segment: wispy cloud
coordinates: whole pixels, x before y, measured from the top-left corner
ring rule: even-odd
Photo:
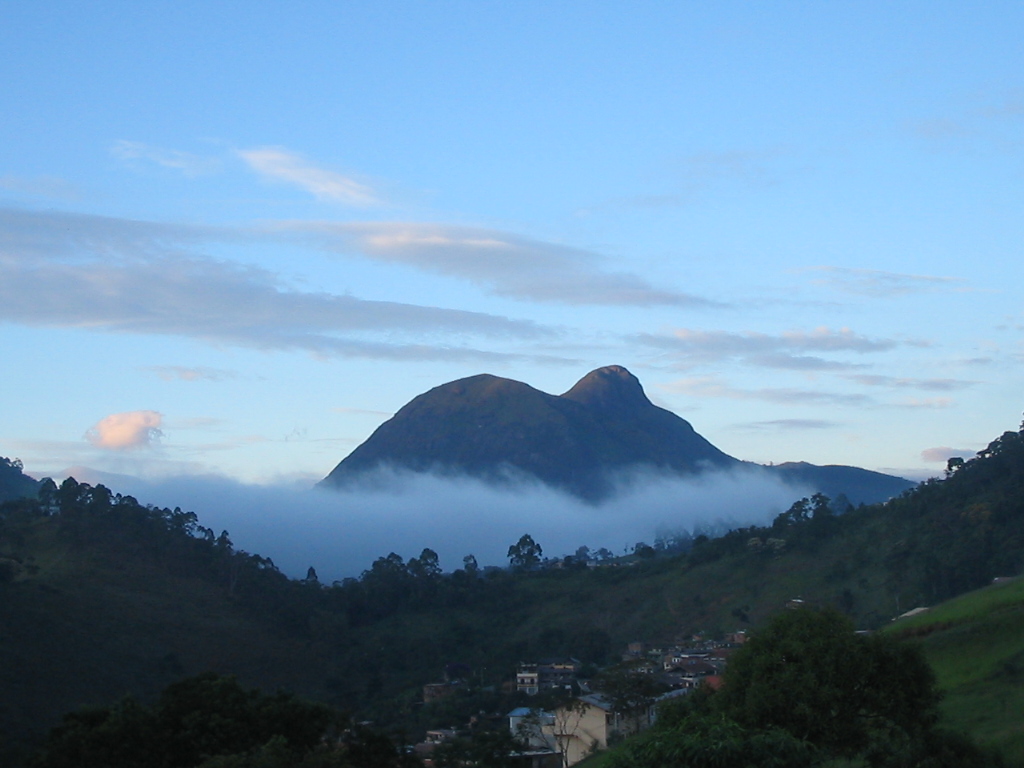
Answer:
[[[883,387],[897,389],[904,389],[908,388],[935,391],[953,391],[965,389],[974,386],[977,382],[953,379],[924,379],[908,377],[897,377],[878,375],[855,374],[845,376],[847,379],[866,386]]]
[[[953,398],[939,397],[934,398],[912,398],[904,400],[897,403],[897,407],[912,409],[944,409],[954,406]]]
[[[59,177],[47,176],[24,177],[11,175],[2,175],[0,179],[0,188],[14,193],[36,197],[44,197],[53,199],[76,200],[81,196],[78,188],[66,180]]]
[[[238,373],[226,370],[203,367],[161,366],[152,366],[145,369],[154,373],[164,381],[173,381],[177,380],[190,382],[199,381],[221,381],[236,378]]]
[[[739,428],[755,430],[788,431],[823,430],[836,428],[840,426],[837,422],[814,419],[776,419],[771,420],[752,422],[738,425]]]
[[[848,293],[881,298],[942,291],[967,290],[967,281],[961,278],[895,273],[874,270],[856,269],[828,266],[819,266],[804,270],[819,275],[812,283]]]
[[[151,146],[141,142],[124,140],[119,140],[111,148],[110,152],[117,159],[131,163],[135,161],[144,160],[166,168],[174,169],[189,177],[194,177],[217,172],[222,167],[222,160],[217,157],[203,156],[188,152]]]
[[[355,408],[345,407],[335,407],[330,409],[332,412],[344,414],[357,415],[366,415],[376,417],[385,417],[389,418],[393,416],[394,412],[388,412]]]
[[[298,154],[280,147],[265,147],[249,150],[239,150],[238,155],[254,170],[267,179],[290,184],[303,189],[320,200],[360,207],[377,205],[382,202],[371,188],[346,175],[316,166]]]
[[[969,458],[974,457],[976,452],[970,449],[959,449],[946,446],[940,446],[926,449],[921,452],[921,459],[926,462],[945,462],[954,457],[963,458]]]
[[[145,448],[156,442],[163,434],[160,429],[163,417],[159,412],[147,410],[111,414],[105,417],[87,431],[86,439],[96,447],[113,450],[127,450]]]
[[[635,274],[604,270],[605,259],[594,252],[489,229],[439,224],[393,222],[371,223],[298,223],[280,224],[276,229],[311,239],[326,251],[344,254],[356,254],[379,261],[405,265],[421,270],[467,280],[499,295],[517,299],[575,305],[606,305],[639,306],[668,305],[691,308],[723,307],[717,302],[685,293],[655,286]]]
[[[755,400],[787,405],[829,405],[849,407],[862,407],[875,404],[874,399],[862,394],[851,394],[792,388],[767,388],[745,389],[735,388],[713,375],[705,377],[691,377],[680,379],[663,386],[665,390],[698,398],[723,398],[741,400]]]
[[[939,409],[953,407],[954,400],[944,397],[924,398],[910,398],[893,402],[884,403],[866,394],[786,387],[735,388],[717,376],[696,376],[676,380],[661,387],[667,391],[697,398],[719,398],[768,402],[782,405],[856,407],[882,407],[904,409]]]
[[[223,420],[215,417],[209,417],[201,416],[199,417],[180,417],[168,422],[166,425],[168,429],[181,430],[203,430],[223,424]]]
[[[630,338],[633,342],[675,353],[680,356],[680,364],[684,367],[734,360],[761,367],[806,371],[836,371],[853,369],[862,366],[846,361],[832,360],[808,353],[847,353],[864,354],[888,351],[898,346],[900,342],[890,339],[871,338],[855,333],[849,328],[832,329],[821,327],[810,332],[793,331],[775,335],[755,332],[706,331],[683,328],[664,334],[638,334]]]
[[[1020,153],[1019,121],[1024,117],[1024,92],[1018,90],[984,97],[969,108],[961,109],[952,114],[939,115],[910,124],[909,129],[914,136],[927,142],[932,148],[946,151],[975,153],[980,150],[994,150],[999,153],[1016,155]]]
[[[981,110],[982,115],[989,118],[1000,119],[1015,119],[1024,118],[1024,92],[1016,91],[1018,92],[1008,94],[1004,99]]]
[[[75,327],[111,332],[175,335],[267,350],[304,350],[322,355],[411,360],[457,360],[502,361],[516,359],[555,362],[542,356],[524,356],[425,342],[438,332],[458,339],[468,334],[494,338],[521,340],[551,336],[553,332],[532,322],[483,313],[291,290],[273,273],[251,266],[223,262],[183,252],[183,247],[203,240],[212,233],[189,228],[80,215],[0,210],[0,319],[29,325]]]
[[[736,183],[745,186],[763,187],[776,183],[777,176],[771,167],[771,162],[785,153],[778,149],[763,150],[739,150],[698,152],[675,160],[669,164],[672,170],[672,188],[668,192],[626,195],[597,202],[577,210],[575,214],[581,218],[632,210],[675,208],[693,203],[708,189],[725,184]]]
[[[693,154],[683,159],[681,165],[685,179],[689,184],[703,187],[715,181],[726,179],[735,179],[750,183],[764,184],[771,182],[773,178],[767,167],[767,162],[779,155],[779,151],[759,150],[733,150],[729,151],[707,151]]]
[[[914,134],[925,139],[935,141],[947,141],[969,137],[977,132],[958,120],[940,117],[921,121],[914,123],[911,128]]]

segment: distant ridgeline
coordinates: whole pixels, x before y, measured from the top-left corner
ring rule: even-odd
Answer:
[[[853,467],[790,463],[766,467],[730,457],[697,433],[687,421],[649,401],[638,379],[622,366],[607,366],[591,372],[560,397],[547,394],[520,382],[483,374],[441,385],[411,400],[338,465],[319,485],[332,489],[370,478],[376,471],[389,468],[423,473],[464,474],[494,482],[524,474],[589,500],[599,500],[609,495],[624,472],[647,469],[682,476],[717,470],[742,470],[773,473],[788,483],[825,494],[834,499],[844,496],[851,504],[872,503],[894,497],[914,484],[904,479]]]

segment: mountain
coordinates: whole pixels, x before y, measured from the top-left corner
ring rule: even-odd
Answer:
[[[696,432],[689,422],[649,401],[638,379],[622,366],[612,365],[592,371],[561,396],[550,395],[518,381],[483,374],[443,384],[413,399],[336,466],[320,485],[335,488],[364,479],[383,468],[473,476],[493,481],[522,473],[590,500],[599,500],[612,492],[617,476],[628,470],[647,469],[683,475],[713,470],[743,469],[775,473],[791,484],[836,496],[842,493],[853,503],[882,501],[912,486],[907,480],[851,467],[817,467],[807,464],[763,468],[727,455]]]
[[[852,505],[877,503],[895,497],[914,486],[912,482],[900,477],[851,466],[837,465],[815,465],[805,462],[786,462],[765,468],[780,477],[788,484],[798,487],[812,488],[833,500],[839,500],[842,495]]]
[[[741,465],[695,432],[689,422],[649,402],[638,380],[622,366],[611,366],[592,371],[562,396],[549,395],[518,381],[483,374],[447,383],[413,399],[350,454],[325,479],[321,485],[337,487],[383,466],[422,472],[459,473],[495,480],[512,473],[524,473],[587,498],[598,499],[611,491],[612,472],[643,465],[680,473],[691,473],[707,468],[731,468]]]

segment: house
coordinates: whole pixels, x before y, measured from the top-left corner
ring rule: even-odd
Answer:
[[[704,660],[710,656],[711,651],[702,649],[680,649],[676,648],[661,656],[662,665],[664,670],[671,670],[694,660]]]
[[[633,641],[628,644],[625,656],[632,658],[640,657],[645,655],[647,651],[646,643],[639,641]]]
[[[577,675],[582,666],[579,660],[572,658],[554,659],[542,662],[538,669],[540,676],[540,684],[541,688],[565,687],[574,683]]]
[[[688,677],[697,678],[703,677],[709,675],[717,674],[720,670],[712,663],[703,659],[686,659],[669,670],[674,671],[682,674]]]
[[[629,713],[619,712],[609,698],[601,694],[581,695],[550,713],[524,707],[512,711],[509,715],[509,725],[512,735],[524,741],[531,754],[539,755],[547,751],[565,760],[555,765],[573,766],[594,752],[607,748],[610,738],[625,736],[648,729],[657,720],[657,705],[666,700],[688,694],[689,690],[673,690],[652,700],[648,706],[636,712]]]
[[[540,680],[538,666],[537,664],[520,664],[516,676],[516,690],[527,695],[536,695],[540,689]]]
[[[725,635],[725,642],[730,645],[741,645],[745,643],[747,639],[747,634],[745,630],[739,630]]]
[[[434,765],[433,755],[438,746],[457,738],[458,732],[453,729],[437,729],[428,731],[424,741],[417,744],[413,747],[413,752],[420,761],[428,768]]]
[[[530,748],[554,750],[555,744],[551,734],[554,723],[554,714],[535,709],[521,707],[510,712],[508,716],[510,733],[515,737],[519,739]]]
[[[535,695],[542,690],[567,687],[576,682],[576,676],[583,665],[581,661],[571,658],[545,660],[538,664],[520,664],[516,676],[516,691],[531,695]]]

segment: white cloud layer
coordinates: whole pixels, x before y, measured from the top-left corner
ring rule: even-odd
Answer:
[[[603,269],[605,259],[593,252],[490,229],[450,225],[409,222],[313,223],[298,222],[281,225],[277,231],[289,231],[311,239],[327,251],[348,255],[353,253],[372,259],[466,280],[498,295],[516,299],[574,305],[654,306],[659,305],[699,308],[722,306],[716,302],[689,294],[658,287],[632,273],[607,271]]]
[[[347,205],[361,207],[376,205],[381,202],[371,188],[347,176],[315,166],[298,154],[279,147],[265,147],[249,150],[241,150],[237,153],[252,169],[269,180],[287,183],[305,190],[320,200],[341,203]]]
[[[390,474],[377,490],[365,488],[336,491],[311,491],[292,487],[243,485],[218,477],[182,477],[151,483],[126,479],[126,485],[111,490],[134,495],[142,502],[196,511],[202,524],[217,531],[228,530],[236,547],[268,556],[289,575],[300,578],[312,564],[323,581],[358,575],[377,558],[394,551],[405,558],[419,555],[424,547],[435,549],[446,572],[461,567],[463,556],[474,553],[481,565],[507,565],[506,551],[524,533],[529,533],[543,548],[545,556],[571,555],[579,546],[606,547],[618,555],[641,540],[651,544],[656,536],[707,527],[765,524],[809,491],[758,473],[739,471],[684,479],[655,475],[634,476],[617,497],[595,506],[535,482],[497,486],[466,478],[444,478],[428,475]],[[80,481],[97,482],[81,475]]]
[[[99,331],[182,336],[267,350],[303,350],[327,356],[412,360],[508,360],[519,356],[464,347],[423,343],[432,333],[468,334],[501,339],[538,339],[553,332],[532,322],[483,313],[393,302],[366,300],[347,295],[295,291],[282,284],[277,275],[256,267],[210,259],[182,251],[206,239],[233,237],[232,233],[74,214],[0,210],[0,320],[40,326],[86,328]],[[549,362],[553,359],[530,355],[530,359]]]
[[[162,414],[151,409],[111,414],[105,417],[87,431],[86,438],[96,447],[113,450],[126,450],[146,448],[156,442],[162,435],[160,428],[162,421]]]

